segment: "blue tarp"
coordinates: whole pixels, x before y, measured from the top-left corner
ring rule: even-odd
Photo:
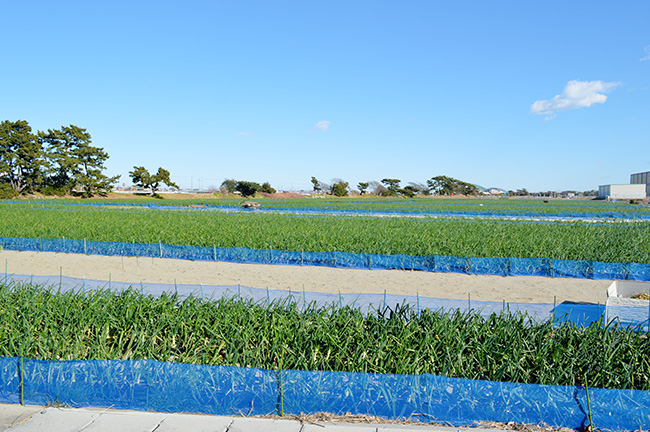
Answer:
[[[228,248],[203,247],[157,243],[150,244],[59,239],[0,238],[0,243],[4,249],[14,250],[61,252],[100,255],[137,256],[225,262],[317,266],[370,269],[399,269],[484,275],[563,277],[591,279],[606,279],[650,281],[650,264],[640,263],[604,263],[592,261],[577,261],[541,258],[491,257],[474,257],[391,255],[340,252],[336,251],[321,252],[288,251],[269,249]]]
[[[251,368],[170,363],[150,360],[118,361],[98,360],[76,361],[46,361],[23,359],[22,366],[20,357],[0,357],[0,403],[19,403],[22,376],[24,403],[43,405],[54,403],[75,407],[108,407],[149,411],[201,413],[223,415],[252,415],[279,414],[283,408],[286,414],[326,412],[337,414],[368,414],[390,419],[408,419],[426,422],[445,422],[457,426],[470,425],[478,421],[491,421],[536,424],[542,422],[555,427],[581,428],[588,424],[586,388],[578,386],[554,386],[448,378],[429,374],[409,375],[285,370],[277,371]],[[594,423],[600,428],[614,430],[650,429],[650,391],[598,389],[593,388],[589,391]]]

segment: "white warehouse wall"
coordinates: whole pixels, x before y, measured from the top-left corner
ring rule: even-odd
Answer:
[[[603,185],[599,186],[599,198],[608,199],[644,199],[647,195],[646,184],[622,184],[618,185]]]

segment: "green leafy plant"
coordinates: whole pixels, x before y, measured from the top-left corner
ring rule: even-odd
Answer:
[[[99,359],[129,360],[146,358],[186,363],[256,367],[274,370],[307,370],[407,374],[430,373],[449,377],[542,384],[585,385],[588,378],[590,387],[650,390],[650,347],[643,333],[597,322],[586,328],[569,323],[537,322],[527,315],[505,311],[484,318],[473,312],[414,311],[408,308],[380,309],[367,315],[352,307],[328,307],[304,306],[288,301],[257,304],[249,300],[230,298],[209,301],[194,297],[182,300],[170,293],[155,297],[132,290],[116,293],[101,290],[89,292],[60,292],[26,284],[0,286],[0,355],[52,360]]]

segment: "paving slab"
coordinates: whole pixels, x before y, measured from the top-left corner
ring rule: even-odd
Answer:
[[[78,432],[94,422],[101,414],[91,411],[69,409],[51,408],[47,408],[33,415],[28,419],[16,426],[9,429],[12,432],[38,432],[45,431],[68,432]]]
[[[0,408],[1,418],[5,420],[6,427],[0,431],[15,432],[34,432],[38,431],[75,432],[81,431],[90,432],[145,432],[153,431],[160,432],[226,432],[235,419],[230,417],[184,414],[178,414],[111,410],[90,408],[86,409],[54,408],[35,407],[27,408],[16,405],[2,405]],[[264,425],[244,421],[247,419],[237,419],[242,421],[242,426],[251,426],[246,431],[255,431],[261,426],[263,431],[268,428]]]
[[[316,422],[314,424],[308,423],[304,423],[303,428],[301,432],[377,432],[377,425],[364,423],[363,424],[349,423]]]
[[[169,414],[156,430],[156,432],[227,432],[235,419],[230,417],[203,415]]]
[[[14,426],[20,424],[33,415],[45,409],[43,406],[31,405],[23,406],[16,404],[0,404],[0,432],[3,432]]]
[[[154,431],[162,424],[167,416],[163,413],[139,412],[125,411],[127,412],[105,411],[97,412],[98,417],[94,418],[92,422],[83,428],[83,432],[114,432],[118,430],[121,432],[135,432]],[[67,416],[67,411],[75,411],[68,409],[58,410],[57,415]]]
[[[291,420],[264,419],[260,418],[234,418],[233,424],[232,422],[227,432],[301,432],[302,425],[299,421]],[[322,427],[318,432],[323,432]]]
[[[312,423],[272,418],[254,418],[190,414],[125,411],[95,408],[78,409],[34,406],[22,406],[15,404],[0,404],[0,432],[150,432],[154,431],[159,432],[426,432],[468,432],[463,428],[417,425],[350,423],[316,422]],[[493,432],[495,431],[473,427],[472,432]]]

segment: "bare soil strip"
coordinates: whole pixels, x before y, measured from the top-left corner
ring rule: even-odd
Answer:
[[[524,303],[583,302],[604,304],[606,300],[606,290],[612,281],[563,278],[549,278],[529,276],[506,277],[496,276],[484,276],[416,271],[343,269],[325,267],[247,264],[169,259],[104,256],[42,252],[21,252],[4,250],[0,254],[9,274],[38,275],[59,275],[98,280],[130,282],[135,284],[146,283],[228,285],[238,285],[267,289],[337,293],[382,293],[402,295],[419,295],[423,297],[458,299],[467,299],[469,294],[472,300],[518,302]]]

